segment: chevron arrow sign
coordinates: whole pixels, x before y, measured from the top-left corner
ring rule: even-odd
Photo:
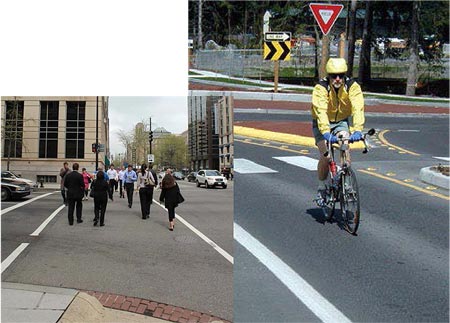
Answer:
[[[286,60],[284,61],[290,60],[290,54],[291,42],[289,41],[273,41],[271,42],[264,42],[264,60]]]

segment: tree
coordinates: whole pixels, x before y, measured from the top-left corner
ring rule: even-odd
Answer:
[[[366,1],[365,6],[365,17],[363,33],[362,41],[362,45],[360,55],[360,59],[358,81],[362,86],[366,84],[370,81],[371,77],[371,46],[372,38],[371,40],[372,30],[372,5],[371,1]]]
[[[348,70],[347,75],[351,77],[352,77],[353,73],[353,68],[355,49],[355,36],[356,30],[355,32],[356,24],[356,18],[357,0],[351,0],[351,6],[349,16],[349,20],[348,41],[348,56],[347,60],[348,64]]]
[[[410,62],[408,72],[407,84],[406,89],[406,95],[415,95],[415,91],[416,85],[418,78],[417,74],[418,70],[418,61],[419,63],[418,54],[418,30],[419,2],[414,0],[411,4],[411,13],[412,17],[411,30],[411,37],[409,46],[410,48]]]
[[[174,167],[178,169],[182,169],[188,165],[187,154],[187,147],[184,138],[179,136],[173,135],[167,135],[162,138],[158,139],[158,143],[155,148],[155,163],[163,167]]]

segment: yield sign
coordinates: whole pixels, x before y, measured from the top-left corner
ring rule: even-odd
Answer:
[[[326,36],[334,24],[342,9],[343,9],[343,5],[337,4],[310,3],[309,5],[312,12],[323,34]]]

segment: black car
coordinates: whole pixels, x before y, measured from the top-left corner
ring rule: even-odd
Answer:
[[[5,201],[10,200],[14,198],[21,198],[27,196],[31,194],[31,190],[30,185],[27,184],[22,182],[17,181],[4,178],[2,178],[1,185],[1,201]]]
[[[172,174],[174,178],[180,180],[184,180],[185,178],[185,176],[180,172],[175,172]]]
[[[188,174],[187,177],[188,182],[195,182],[196,180],[197,172],[192,172]]]

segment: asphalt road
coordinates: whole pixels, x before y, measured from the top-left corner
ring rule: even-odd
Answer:
[[[208,313],[230,321],[233,319],[233,300],[232,296],[233,264],[190,229],[177,218],[174,232],[168,231],[168,211],[153,203],[149,220],[141,220],[138,194],[134,196],[133,209],[128,209],[126,199],[119,199],[116,192],[114,201],[108,203],[104,227],[93,227],[93,199],[83,202],[83,223],[68,226],[67,208],[63,208],[36,238],[29,235],[62,204],[60,193],[56,192],[2,215],[2,262],[22,243],[31,243],[2,274],[2,281],[100,291],[147,299]],[[178,182],[186,201],[176,209],[176,213],[227,253],[233,257],[232,225],[233,221],[233,184],[226,189],[207,189],[194,187],[196,183]],[[2,202],[2,211],[22,201]],[[45,193],[36,191],[32,198]],[[159,197],[159,191],[155,191],[154,199]]]
[[[360,188],[362,217],[357,237],[350,235],[335,223],[325,223],[321,212],[313,202],[317,188],[316,172],[286,163],[273,157],[300,156],[318,159],[315,149],[254,140],[246,141],[238,137],[235,143],[235,156],[269,168],[277,173],[239,173],[235,162],[235,223],[259,242],[239,238],[235,227],[236,247],[235,251],[234,284],[235,322],[318,322],[324,319],[324,315],[341,315],[345,319],[358,322],[448,322],[449,287],[448,283],[449,203],[447,190],[431,189],[419,180],[419,168],[439,163],[438,157],[448,157],[448,117],[422,118],[366,117],[366,125],[384,132],[384,142],[375,137],[372,141],[373,149],[366,155],[352,151],[352,166],[356,171]],[[263,118],[270,120],[308,120],[308,116],[296,116],[235,114],[235,120]],[[271,252],[260,255],[259,250],[266,248]],[[407,151],[392,148],[392,144]],[[298,153],[303,148],[310,152]]]

